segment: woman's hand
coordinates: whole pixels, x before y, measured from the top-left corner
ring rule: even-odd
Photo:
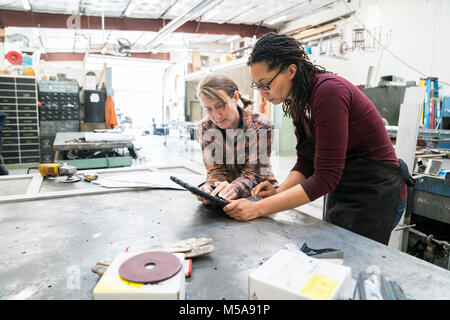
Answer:
[[[252,189],[251,194],[254,198],[260,198],[262,199],[277,194],[277,191],[270,182],[266,180],[262,182]]]
[[[222,181],[222,182],[215,182],[216,188],[212,191],[211,195],[215,196],[217,195],[225,199],[234,200],[232,199],[237,199],[238,196],[233,185],[226,181]]]
[[[210,194],[214,190],[209,185],[205,185],[205,184],[201,186],[200,189]],[[202,202],[205,205],[210,205],[211,203],[210,201],[200,196],[196,195],[198,200]]]
[[[261,209],[256,202],[253,202],[243,198],[233,201],[227,200],[228,204],[223,209],[224,212],[234,219],[241,221],[246,221],[254,219],[263,215],[263,213]]]

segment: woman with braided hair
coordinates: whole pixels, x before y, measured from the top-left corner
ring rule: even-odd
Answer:
[[[244,199],[229,202],[224,211],[234,218],[240,220],[247,220],[297,207],[315,200],[326,195],[324,220],[387,245],[392,230],[398,222],[406,204],[406,186],[402,179],[400,165],[382,119],[372,102],[357,88],[347,80],[331,73],[310,61],[302,46],[294,38],[270,32],[258,40],[247,62],[251,68],[252,87],[259,90],[262,96],[275,105],[282,103],[283,112],[292,119],[297,139],[297,162],[284,182],[278,188],[262,182],[252,190],[252,195],[263,199],[258,202],[251,202]]]

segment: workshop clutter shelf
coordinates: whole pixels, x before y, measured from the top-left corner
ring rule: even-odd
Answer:
[[[119,153],[118,150],[128,148],[130,155],[137,156],[134,150],[132,140],[134,140],[134,136],[125,136],[120,133],[104,133],[72,132],[63,132],[59,131],[56,135],[53,145],[55,152],[54,162],[64,162],[79,169],[106,168],[131,166],[134,158]]]
[[[5,75],[0,77],[0,110],[6,114],[6,123],[2,131],[3,141],[3,147],[2,154],[5,165],[22,166],[28,166],[39,163],[39,134],[37,104],[37,94],[36,81],[35,77],[25,76],[9,76]]]
[[[41,80],[39,83],[39,101],[42,105],[39,109],[41,142],[40,146],[41,150],[41,162],[44,163],[54,161],[55,153],[53,145],[57,132],[75,132],[80,130],[80,105],[79,88],[78,83],[71,81],[63,81]]]
[[[426,93],[425,100],[423,106],[421,121],[422,125],[427,129],[435,129],[439,128],[442,119],[441,106],[441,100],[439,96],[439,89],[438,78],[429,78],[425,79],[421,79],[420,85],[426,87]]]

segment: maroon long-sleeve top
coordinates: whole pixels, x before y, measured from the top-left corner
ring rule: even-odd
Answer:
[[[314,163],[297,151],[297,161],[293,169],[300,172],[307,177],[301,184],[311,201],[331,192],[335,189],[341,178],[345,164],[346,157],[353,155],[364,155],[372,159],[398,166],[398,159],[390,139],[385,128],[382,118],[371,101],[361,91],[348,81],[340,76],[328,74],[314,74],[311,78],[312,86],[310,119],[304,119],[300,126],[304,128],[304,133],[308,136],[313,133],[316,139]],[[404,182],[402,182],[401,199],[406,199],[407,190]]]

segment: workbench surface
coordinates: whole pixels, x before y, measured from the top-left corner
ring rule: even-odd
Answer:
[[[235,221],[224,214],[206,209],[190,192],[173,190],[141,190],[95,195],[0,204],[0,299],[92,299],[92,292],[99,278],[90,270],[97,262],[109,260],[130,246],[170,243],[194,237],[212,237],[215,249],[212,253],[193,259],[192,277],[186,279],[186,299],[248,299],[248,275],[260,265],[288,243],[298,244],[305,240],[310,248],[333,248],[345,250],[344,265],[352,267],[352,277],[356,279],[360,271],[366,271],[371,264],[378,266],[382,273],[399,282],[406,294],[415,299],[450,299],[450,272],[446,270],[323,221],[294,210],[246,222]]]
[[[87,132],[57,132],[53,145],[55,151],[82,150],[104,149],[115,148],[125,148],[134,147],[131,139],[127,140],[123,140],[124,136],[120,134],[108,134],[112,137],[117,136],[117,140],[103,141],[79,142],[75,140],[84,139],[86,136]]]

